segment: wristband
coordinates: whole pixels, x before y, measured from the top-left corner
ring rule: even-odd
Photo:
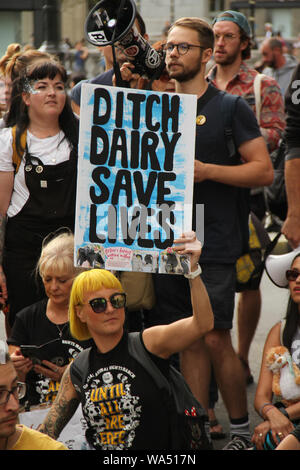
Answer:
[[[267,417],[267,414],[269,410],[270,412],[270,409],[275,408],[277,408],[273,405],[270,405],[268,409],[264,412]]]
[[[268,403],[265,403],[260,407],[259,414],[263,419],[265,419],[263,413],[264,408],[267,406],[268,406],[268,409],[264,412],[265,414],[266,415],[269,410],[274,407],[273,403],[272,403],[266,402]]]
[[[262,414],[263,409],[268,405],[270,406],[274,406],[271,402],[267,402],[265,403],[261,406],[261,407],[259,411],[259,415],[262,417],[263,417]]]
[[[202,270],[199,264],[198,265],[198,269],[197,267],[196,271],[191,272],[187,274],[184,274],[184,276],[188,279],[194,279],[201,274]]]

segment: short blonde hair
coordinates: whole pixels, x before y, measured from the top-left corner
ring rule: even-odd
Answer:
[[[42,247],[41,255],[37,264],[37,272],[43,278],[47,272],[56,273],[59,275],[63,273],[69,273],[74,276],[83,271],[83,268],[76,268],[74,264],[74,235],[70,232],[65,232],[58,235]]]
[[[120,292],[125,292],[119,280],[111,272],[104,269],[92,269],[78,275],[74,280],[71,291],[69,307],[69,315],[70,331],[73,337],[81,341],[86,340],[91,338],[91,335],[86,324],[81,321],[78,316],[76,310],[77,306],[83,305],[84,301],[84,297],[87,292],[91,292],[103,289],[103,288],[112,289],[116,289]]]

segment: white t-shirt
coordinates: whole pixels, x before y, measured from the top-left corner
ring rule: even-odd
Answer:
[[[42,139],[36,137],[27,130],[27,145],[30,154],[37,157],[46,165],[55,165],[63,162],[69,159],[71,148],[67,140],[66,139],[62,140],[65,134],[61,131],[54,136]],[[14,187],[9,207],[7,213],[8,217],[13,217],[22,209],[29,197],[29,192],[25,182],[24,167],[24,158],[21,162],[19,169],[14,179]],[[0,171],[6,172],[14,170],[12,159],[13,150],[12,147],[12,132],[11,128],[0,129]]]

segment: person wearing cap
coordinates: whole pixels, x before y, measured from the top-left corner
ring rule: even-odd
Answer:
[[[246,100],[256,115],[257,113],[254,90],[254,80],[258,73],[255,69],[250,68],[246,62],[251,56],[251,30],[247,19],[242,13],[231,10],[227,10],[214,19],[213,24],[213,29],[215,37],[214,58],[216,65],[209,71],[208,78],[217,88],[233,94],[241,96]],[[267,77],[262,77],[261,86],[261,102],[259,122],[261,132],[268,146],[269,151],[276,149],[285,129],[285,120],[284,103],[280,93],[280,89],[278,84],[273,78]]]
[[[263,350],[260,374],[256,391],[254,405],[257,412],[261,417],[263,421],[255,427],[252,439],[253,444],[257,450],[270,450],[276,447],[287,436],[294,431],[295,426],[300,424],[300,401],[296,402],[291,405],[285,406],[278,397],[273,396],[272,389],[273,373],[267,366],[266,359],[266,355],[271,348],[278,346],[285,346],[289,351],[296,365],[300,367],[300,356],[299,352],[300,336],[300,248],[283,255],[268,255],[266,262],[266,272],[273,283],[279,287],[288,289],[290,294],[287,307],[285,319],[275,324],[268,333]]]
[[[26,391],[26,385],[18,380],[17,373],[8,353],[6,345],[4,341],[0,341],[0,450],[68,450],[63,444],[35,430],[29,428],[23,425],[18,424],[18,417],[20,406],[19,401],[24,395]]]
[[[259,73],[245,62],[251,55],[251,30],[248,20],[242,13],[231,10],[227,10],[216,17],[213,22],[213,29],[215,38],[214,57],[216,63],[209,73],[208,78],[217,88],[232,94],[242,96],[247,102],[257,117],[261,132],[267,145],[269,152],[274,151],[278,146],[285,128],[285,119],[284,104],[278,84],[273,78],[263,76],[261,80],[260,89],[261,104],[259,110],[255,99],[254,82]],[[247,385],[253,382],[248,359],[250,347],[259,321],[261,309],[261,293],[259,288],[262,272],[261,275],[243,285],[237,284],[237,291],[241,292],[238,305],[238,355],[244,367]],[[251,190],[250,204],[252,212],[261,220],[265,217],[265,207],[263,187]]]

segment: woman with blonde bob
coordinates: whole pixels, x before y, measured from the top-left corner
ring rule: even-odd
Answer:
[[[128,351],[134,333],[128,333],[124,327],[125,317],[126,294],[117,278],[109,271],[94,269],[79,275],[74,281],[70,298],[70,326],[72,335],[81,340],[93,337],[94,344],[87,354],[81,353],[65,372],[58,395],[39,431],[57,438],[65,425],[73,415],[80,401],[87,426],[86,436],[91,448],[99,450],[117,450],[168,449],[170,445],[170,418],[162,396],[162,392],[140,362]],[[208,296],[199,274],[201,270],[198,263],[201,252],[201,245],[193,231],[174,241],[173,250],[183,255],[190,255],[191,266],[190,283],[190,289],[193,308],[193,315],[169,325],[160,325],[143,330],[140,334],[141,345],[149,357],[167,378],[169,371],[169,359],[172,354],[186,348],[213,327],[213,316]],[[87,359],[83,373],[79,373],[77,367],[83,357]]]
[[[36,274],[41,277],[45,288],[46,298],[23,309],[18,313],[10,336],[7,341],[12,360],[20,378],[27,383],[27,391],[24,401],[30,406],[45,403],[50,403],[56,396],[62,376],[68,364],[86,347],[90,346],[91,341],[79,341],[74,339],[69,331],[68,310],[70,294],[73,281],[77,274],[84,270],[74,266],[74,237],[69,229],[60,229],[59,231],[46,237],[43,243],[41,254],[36,267]],[[22,346],[28,345],[44,346],[43,361],[37,361],[35,357],[26,352]]]
[[[86,323],[81,321],[77,313],[77,307],[84,304],[84,297],[87,292],[93,292],[104,288],[107,289],[114,289],[122,293],[124,293],[123,287],[118,279],[109,271],[101,269],[95,269],[84,272],[74,280],[70,298],[69,311],[70,330],[73,337],[83,341],[91,338],[91,334]]]

